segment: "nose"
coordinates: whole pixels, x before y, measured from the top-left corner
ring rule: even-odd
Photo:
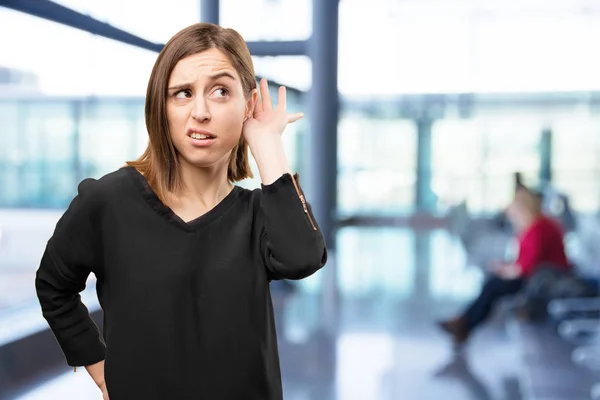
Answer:
[[[208,105],[208,103],[204,97],[199,96],[195,98],[194,103],[191,114],[192,118],[200,122],[207,121],[211,119],[210,111]]]

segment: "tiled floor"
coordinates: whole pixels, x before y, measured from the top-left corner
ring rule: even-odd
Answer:
[[[286,295],[274,288],[285,400],[438,400],[516,400],[521,398],[516,380],[519,364],[516,348],[508,340],[503,323],[498,316],[475,335],[468,348],[461,354],[455,354],[447,338],[435,328],[434,321],[458,310],[477,290],[481,280],[481,274],[477,269],[465,268],[464,256],[454,240],[445,233],[440,231],[417,235],[405,230],[387,228],[365,229],[347,228],[339,233],[338,257],[324,270],[300,285],[294,294]],[[100,399],[100,394],[84,370],[75,374],[65,368],[64,375],[33,390],[18,400],[87,399]]]

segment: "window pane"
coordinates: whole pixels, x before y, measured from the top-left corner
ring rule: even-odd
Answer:
[[[460,120],[444,119],[435,122],[432,128],[432,157],[431,161],[432,175],[432,188],[438,197],[451,203],[467,199],[470,209],[481,209],[483,205],[482,189],[483,173],[481,167],[483,163],[483,136],[478,131],[474,120]]]
[[[17,104],[4,101],[0,103],[0,110],[10,111],[8,129],[2,129],[1,135],[6,146],[0,154],[0,187],[7,189],[0,191],[0,207],[61,207],[71,198],[76,184],[73,173],[76,162],[76,154],[75,127],[73,119],[73,107],[68,102],[30,102]]]
[[[73,173],[76,157],[75,127],[73,119],[73,109],[69,103],[59,103],[33,102],[24,106],[23,114],[25,117],[20,150],[24,161],[20,164],[21,174],[20,182],[21,186],[20,194],[22,199],[30,203],[25,206],[37,206],[42,205],[54,207],[64,204],[74,192],[75,179]]]
[[[4,101],[0,101],[0,119],[2,123],[0,131],[0,207],[13,206],[18,203],[20,187],[19,184],[19,167],[24,160],[24,156],[21,151],[19,142],[22,136],[18,134],[22,120],[19,114],[20,110],[16,103]]]
[[[98,178],[121,167],[125,162],[136,159],[145,150],[148,140],[144,118],[144,103],[143,99],[131,101],[115,101],[108,100],[82,103],[79,136],[79,147],[82,163],[82,176]]]
[[[125,161],[135,159],[144,149],[148,141],[143,118],[143,99],[132,101],[123,100],[69,101],[47,98],[43,100],[0,101],[0,116],[6,116],[7,123],[0,132],[0,188],[0,207],[41,208],[65,208],[76,193],[77,184],[85,177],[97,178],[122,166]]]
[[[414,207],[414,188],[416,176],[416,128],[413,122],[408,120],[398,120],[370,119],[360,116],[347,116],[342,118],[339,124],[338,143],[339,170],[338,175],[338,200],[339,212],[344,215],[360,213],[383,215],[408,214]]]
[[[595,212],[600,209],[600,121],[598,117],[592,118],[574,116],[570,118],[563,118],[556,121],[552,124],[553,140],[552,147],[553,181],[557,188],[568,195],[575,210],[583,212]]]
[[[495,212],[503,208],[509,203],[513,193],[515,172],[521,172],[527,184],[537,186],[540,165],[539,145],[542,128],[541,120],[529,117],[487,115],[468,120],[456,120],[446,119],[437,121],[432,128],[432,184],[434,192],[442,199],[451,202],[466,200],[470,211],[475,213],[488,212]]]

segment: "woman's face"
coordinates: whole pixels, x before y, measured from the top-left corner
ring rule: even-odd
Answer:
[[[254,103],[254,96],[246,98],[239,75],[224,53],[217,49],[210,49],[185,58],[179,61],[172,72],[168,83],[167,116],[171,138],[182,162],[186,162],[197,167],[213,167],[228,163],[230,154],[239,141],[244,121],[247,115],[251,115]]]

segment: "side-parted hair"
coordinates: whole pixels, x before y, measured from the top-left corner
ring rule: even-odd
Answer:
[[[181,187],[182,181],[180,168],[181,166],[176,149],[171,138],[167,116],[167,102],[169,78],[177,63],[187,57],[211,49],[218,49],[226,55],[240,77],[244,94],[248,98],[256,87],[256,79],[252,59],[246,43],[240,34],[232,29],[228,29],[209,23],[197,23],[182,30],[170,39],[159,54],[150,76],[145,101],[145,118],[149,139],[148,147],[137,160],[128,162],[127,165],[135,168],[143,174],[160,199],[164,201],[167,193],[175,191]],[[228,167],[227,177],[230,182],[236,182],[252,176],[248,158],[248,145],[242,136],[231,154]]]

